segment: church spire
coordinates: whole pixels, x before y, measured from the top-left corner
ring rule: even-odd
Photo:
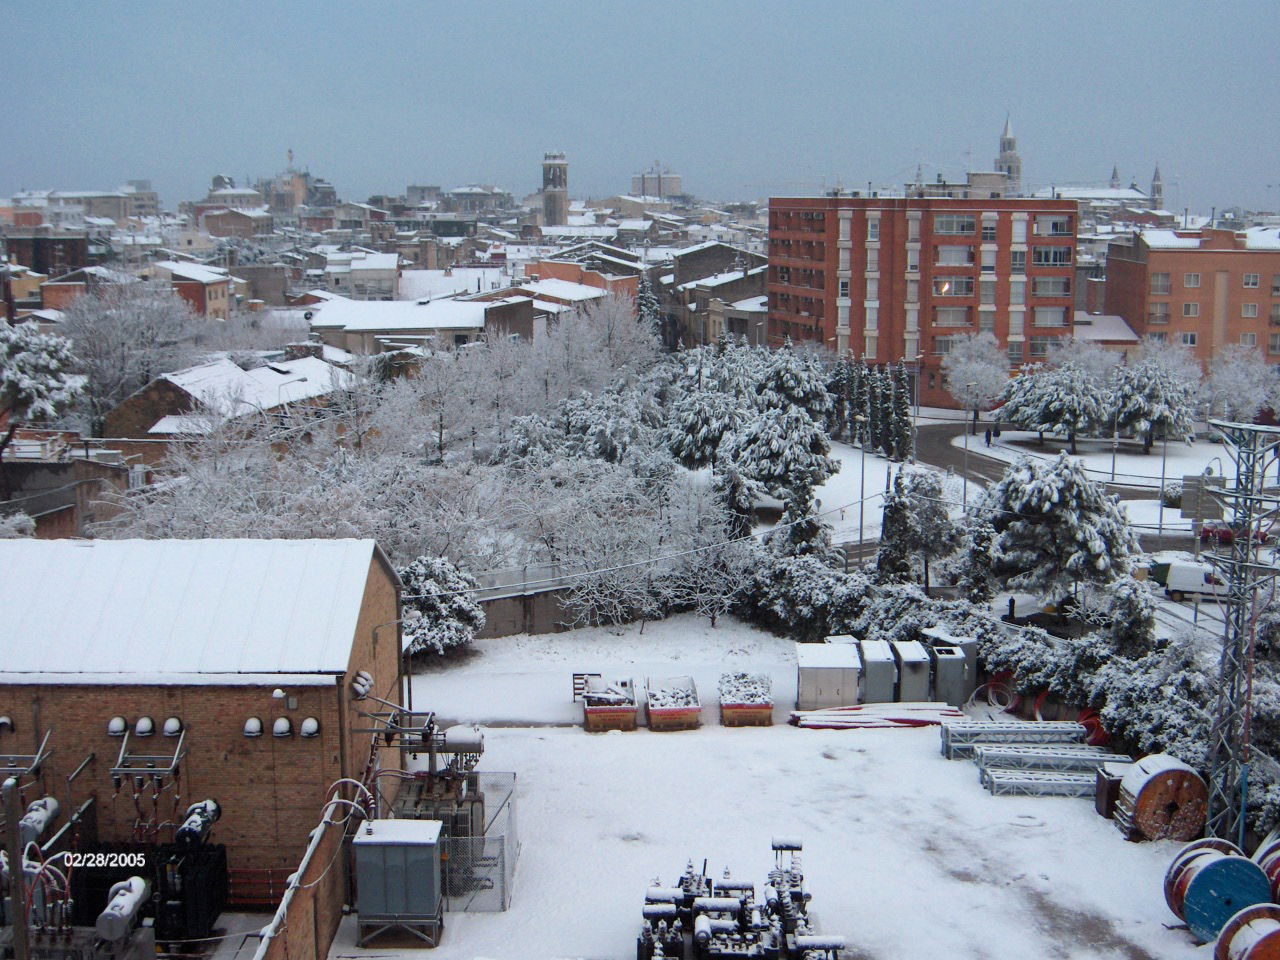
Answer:
[[[1120,177],[1118,171],[1118,165],[1113,165],[1113,170],[1111,174],[1110,183],[1111,189],[1120,189]]]
[[[1158,162],[1157,162],[1154,170],[1149,197],[1149,201],[1152,209],[1163,209],[1164,202],[1163,185],[1161,174]]]
[[[1022,177],[1021,160],[1018,154],[1016,140],[1013,135],[1010,116],[1007,114],[1003,131],[999,143],[999,155],[995,161],[995,170],[1006,175],[1007,191],[1010,196],[1016,196],[1022,193]]]

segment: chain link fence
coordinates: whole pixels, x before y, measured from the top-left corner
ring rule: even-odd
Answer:
[[[510,905],[514,872],[520,850],[516,811],[516,775],[512,773],[477,773],[477,785],[485,800],[485,822],[482,836],[442,838],[442,866],[445,910],[453,912],[504,912]]]

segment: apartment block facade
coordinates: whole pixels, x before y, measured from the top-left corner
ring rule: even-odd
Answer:
[[[769,341],[776,346],[786,339],[815,341],[837,351],[849,350],[875,363],[919,360],[919,391],[922,404],[955,407],[941,374],[942,359],[959,337],[984,331],[993,332],[1015,365],[1045,357],[1052,341],[1071,336],[1075,252],[1078,221],[1077,203],[1071,200],[965,196],[949,197],[911,195],[890,197],[830,196],[815,198],[775,198],[770,200],[768,310]]]
[[[1154,229],[1110,242],[1107,261],[1106,312],[1121,315],[1138,334],[1184,345],[1193,350],[1202,363],[1206,365],[1217,351],[1232,343],[1258,348],[1270,363],[1280,363],[1280,232],[1275,228],[1256,228],[1240,231],[1207,228],[1193,231]]]

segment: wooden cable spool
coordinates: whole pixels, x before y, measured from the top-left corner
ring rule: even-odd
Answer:
[[[1260,866],[1246,857],[1233,845],[1225,841],[1210,839],[1190,844],[1173,860],[1166,874],[1165,883],[1166,900],[1175,915],[1186,922],[1193,935],[1203,944],[1212,941],[1231,918],[1245,907],[1269,903],[1271,892],[1270,882]]]
[[[1206,783],[1190,766],[1165,754],[1152,754],[1137,762],[1122,780],[1116,807],[1116,824],[1131,838],[1136,834],[1150,840],[1169,839],[1187,841],[1197,836],[1203,828],[1207,815],[1208,793]]]
[[[1280,906],[1267,903],[1245,907],[1227,920],[1220,933],[1214,951],[1214,960],[1280,960]]]
[[[1273,844],[1266,848],[1261,848],[1257,851],[1252,859],[1258,863],[1271,884],[1272,900],[1276,902],[1280,895],[1280,845]]]

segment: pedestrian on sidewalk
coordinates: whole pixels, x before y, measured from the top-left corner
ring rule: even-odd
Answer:
[[[990,428],[987,428],[984,435],[985,443],[986,447],[990,447],[992,442],[992,432]]]

